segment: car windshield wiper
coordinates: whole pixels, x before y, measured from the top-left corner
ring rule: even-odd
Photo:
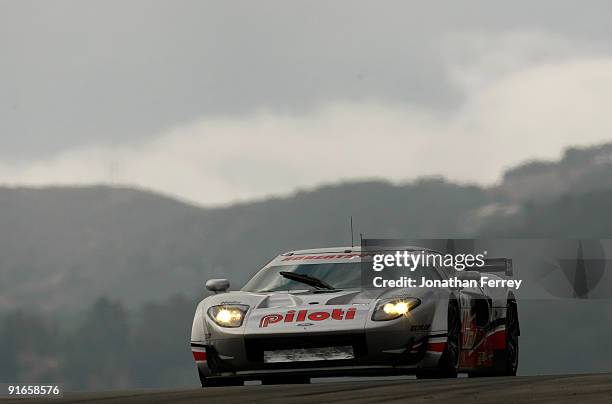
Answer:
[[[305,284],[313,287],[317,289],[322,289],[335,290],[334,287],[319,279],[315,277],[312,277],[308,275],[292,272],[280,271],[279,274],[285,278]]]

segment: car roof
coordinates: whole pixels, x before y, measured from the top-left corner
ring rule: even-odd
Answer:
[[[343,247],[329,247],[288,251],[280,255],[301,255],[320,254],[339,253],[337,254],[356,252],[361,252],[362,250],[361,246],[347,246]],[[399,249],[403,250],[412,251],[429,251],[438,252],[429,248],[417,246],[405,246],[399,247],[395,246],[386,248],[374,249],[367,248],[366,250],[370,252],[377,251],[395,251]]]

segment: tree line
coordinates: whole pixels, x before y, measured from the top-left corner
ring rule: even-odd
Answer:
[[[79,318],[68,325],[58,315],[17,309],[3,314],[0,318],[0,382],[63,383],[67,390],[97,390],[127,388],[198,386],[197,375],[189,347],[190,332],[196,300],[183,296],[175,296],[163,302],[149,303],[134,310],[128,310],[121,302],[104,297],[98,299],[79,314]]]

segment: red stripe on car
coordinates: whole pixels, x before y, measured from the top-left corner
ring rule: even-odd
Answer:
[[[427,351],[430,352],[443,352],[445,347],[446,342],[435,342],[431,343],[428,343],[427,347]]]
[[[505,329],[501,329],[496,331],[488,336],[488,343],[492,350],[493,349],[505,349],[506,347],[506,331]]]
[[[206,352],[200,351],[192,351],[193,355],[195,361],[206,361]]]

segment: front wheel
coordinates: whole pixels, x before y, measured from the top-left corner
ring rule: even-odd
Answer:
[[[517,304],[515,300],[509,300],[507,304],[506,317],[506,329],[505,350],[499,353],[498,361],[495,363],[496,367],[496,374],[503,376],[515,376],[518,368],[519,350],[519,342],[520,328],[519,324]]]
[[[452,298],[449,302],[447,320],[447,342],[444,350],[441,356],[437,369],[429,370],[422,370],[416,373],[417,379],[448,378],[456,378],[459,360],[461,328],[461,317],[458,299]]]
[[[484,371],[468,372],[469,377],[511,376],[516,376],[518,365],[520,328],[519,324],[517,304],[515,300],[512,299],[507,301],[505,324],[505,349],[493,351],[493,367]]]

